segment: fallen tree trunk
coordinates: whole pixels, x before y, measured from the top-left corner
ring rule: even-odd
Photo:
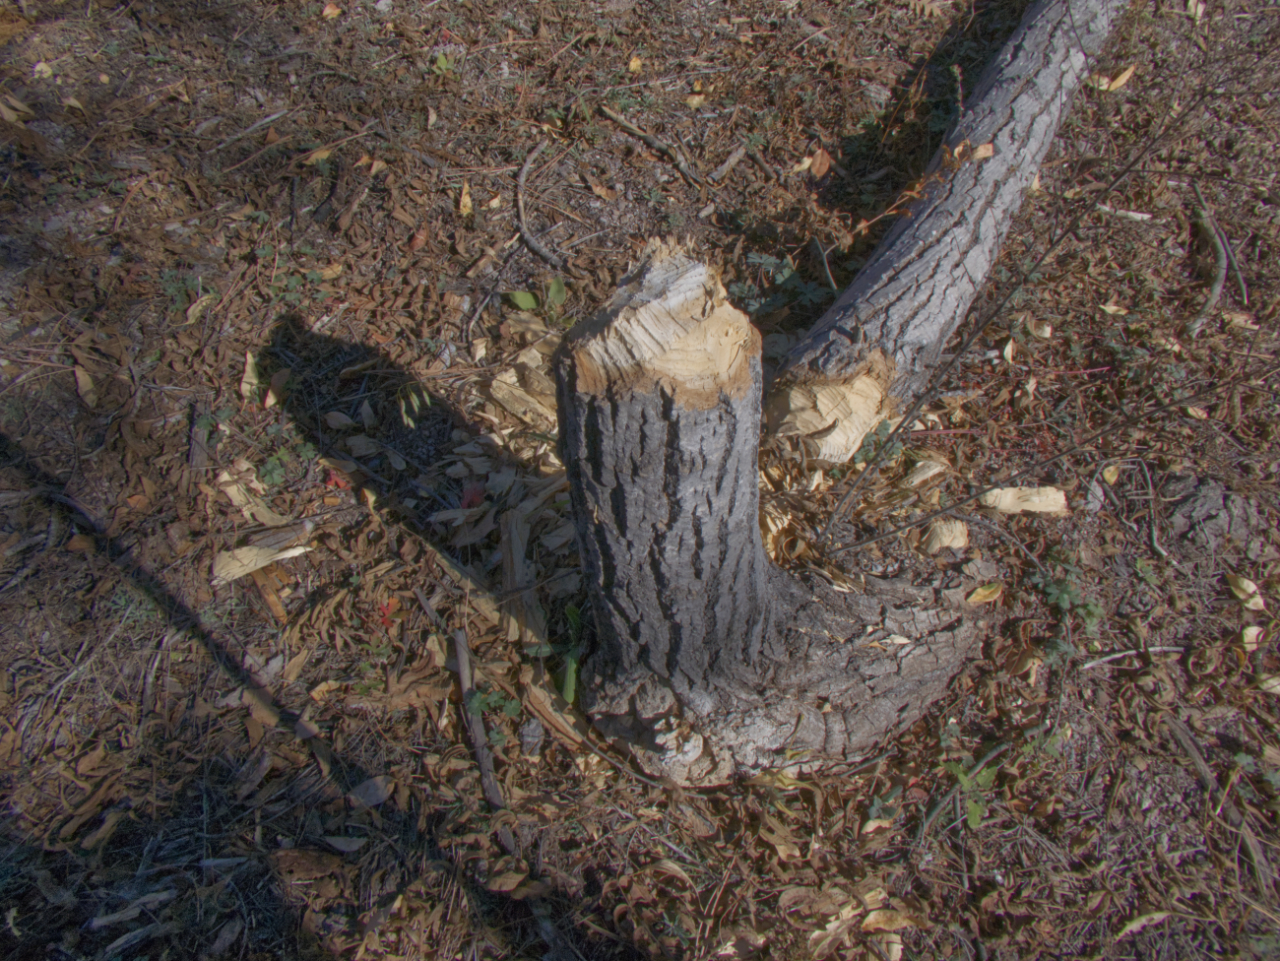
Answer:
[[[683,782],[723,780],[736,772],[778,766],[802,758],[858,755],[897,727],[919,717],[971,655],[978,632],[935,588],[867,580],[864,594],[839,593],[821,579],[799,580],[770,563],[760,535],[758,457],[763,390],[759,334],[728,301],[717,276],[682,249],[653,243],[602,313],[569,332],[556,368],[561,447],[600,644],[584,666],[583,704],[601,731],[631,743],[645,767]],[[1124,0],[1056,0],[1035,6],[972,95],[967,111],[935,162],[924,190],[844,296],[787,360],[769,405],[772,427],[808,436],[828,460],[846,459],[892,402],[922,388],[930,361],[962,318],[992,263],[1011,217],[1085,71],[1085,52],[1096,52]]]
[[[919,195],[898,218],[849,287],[779,365],[767,403],[769,426],[774,433],[807,436],[811,455],[840,463],[856,452],[868,428],[923,391],[942,348],[963,319],[994,264],[1012,218],[1036,176],[1071,101],[1128,0],[1038,0],[965,100],[965,109],[927,169]]]

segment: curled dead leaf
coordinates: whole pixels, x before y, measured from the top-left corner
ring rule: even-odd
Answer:
[[[239,387],[240,396],[246,401],[252,402],[255,397],[260,385],[260,379],[255,359],[251,351],[246,351],[244,372]]]
[[[464,217],[470,216],[475,212],[470,189],[469,182],[464,180],[459,199],[459,214]]]
[[[335,3],[328,3],[322,10],[321,15],[324,20],[332,20],[342,15],[343,9]]]
[[[1150,925],[1158,923],[1172,916],[1172,912],[1160,911],[1141,915],[1126,923],[1116,935],[1116,941],[1142,930]]]
[[[922,548],[926,553],[931,555],[936,554],[946,547],[961,550],[968,546],[968,528],[964,521],[952,518],[938,518],[932,522],[922,542]]]
[[[209,307],[210,307],[219,300],[219,295],[215,293],[207,293],[199,298],[187,308],[185,314],[186,322],[184,326],[193,324],[200,320]]]
[[[81,399],[87,407],[92,408],[96,407],[99,399],[92,376],[84,368],[77,366],[74,370],[77,392]]]
[[[346,796],[349,803],[358,808],[379,806],[391,796],[395,786],[395,779],[389,775],[381,775],[366,780],[350,791]]]
[[[1136,70],[1136,65],[1131,65],[1110,81],[1106,88],[1107,92],[1113,92],[1117,91],[1127,84],[1134,74]]]
[[[992,602],[1000,598],[1003,592],[1003,587],[1001,583],[996,582],[984,585],[977,588],[969,594],[966,600],[969,604],[979,605]]]

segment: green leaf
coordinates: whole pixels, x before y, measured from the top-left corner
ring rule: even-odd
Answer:
[[[981,821],[987,810],[987,804],[980,798],[969,798],[966,802],[968,827],[972,830],[975,830],[981,826]]]
[[[579,664],[579,658],[575,655],[566,656],[563,690],[562,691],[565,701],[572,704],[576,695],[576,687]]]
[[[535,310],[538,306],[538,298],[533,293],[526,291],[513,291],[506,295],[513,305],[522,310]]]
[[[547,293],[547,300],[550,306],[557,309],[564,304],[567,298],[567,291],[563,279],[558,276],[554,276],[549,283]]]

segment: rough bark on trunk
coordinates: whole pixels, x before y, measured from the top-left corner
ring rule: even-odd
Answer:
[[[926,171],[919,196],[896,221],[851,285],[780,364],[766,406],[771,432],[808,436],[810,453],[824,460],[844,461],[856,451],[869,427],[923,390],[942,347],[961,322],[996,259],[1011,220],[1036,175],[1074,95],[1128,0],[1038,0],[964,101],[964,111]]]
[[[560,434],[583,564],[600,643],[584,666],[583,705],[600,729],[631,744],[646,767],[684,782],[715,780],[804,758],[858,755],[899,726],[918,718],[970,656],[977,634],[950,598],[930,588],[867,579],[864,593],[839,593],[818,577],[801,581],[770,564],[760,534],[758,456],[762,402],[760,338],[745,316],[727,303],[719,278],[681,249],[653,243],[602,313],[572,330],[561,347],[556,370]],[[969,98],[966,112],[931,167],[921,197],[898,222],[853,285],[783,364],[767,412],[771,430],[801,434],[824,459],[847,460],[876,419],[923,387],[929,364],[960,321],[992,264],[1010,218],[1032,180],[1071,97],[1125,0],[1050,0],[1036,4]]]
[[[599,648],[586,663],[583,705],[601,730],[632,745],[648,769],[684,781],[721,780],[739,771],[779,765],[806,755],[840,756],[866,750],[895,725],[912,720],[940,694],[967,654],[975,632],[927,589],[874,581],[864,595],[840,594],[818,578],[805,583],[773,567],[764,550],[759,524],[759,450],[762,377],[759,336],[745,315],[728,304],[718,278],[680,250],[655,243],[600,316],[575,328],[564,341],[557,371],[562,444],[584,570],[598,627]]]

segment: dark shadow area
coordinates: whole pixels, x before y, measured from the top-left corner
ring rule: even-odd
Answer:
[[[129,598],[123,611],[89,601],[76,631],[121,614],[107,639],[83,637],[78,650],[28,635],[36,659],[68,662],[62,679],[34,698],[24,681],[51,675],[11,661],[7,693],[33,720],[8,747],[11,762],[61,742],[86,744],[67,755],[88,787],[114,756],[125,763],[37,836],[27,833],[12,774],[0,890],[22,915],[41,918],[4,957],[47,957],[51,930],[63,932],[60,950],[81,952],[166,943],[194,952],[241,944],[282,957],[323,957],[340,947],[369,942],[406,899],[464,893],[475,945],[483,956],[505,957],[551,943],[589,959],[635,957],[633,950],[570,921],[601,888],[590,867],[574,881],[557,868],[542,869],[543,847],[558,835],[524,816],[505,821],[527,866],[527,891],[518,899],[485,886],[491,874],[473,832],[490,817],[468,772],[475,768],[442,733],[462,715],[450,695],[457,682],[444,663],[432,663],[428,640],[438,633],[420,609],[402,613],[404,628],[393,642],[385,607],[382,631],[346,637],[345,651],[314,649],[300,678],[273,657],[271,631],[226,629],[226,607],[251,602],[260,621],[271,617],[244,578],[218,589],[200,614],[110,529],[111,523],[66,493],[67,483],[7,435],[0,446],[0,509],[39,508],[49,518],[35,557],[0,589],[9,630],[21,630],[58,600],[24,595],[22,588],[56,583]],[[287,400],[258,421],[260,428],[286,437],[291,429],[321,454],[305,471],[325,470],[338,505],[311,518],[335,543],[404,536],[404,544],[425,541],[460,568],[482,571],[487,552],[459,550],[435,536],[428,517],[476,495],[473,488],[432,470],[456,427],[482,430],[373,348],[312,334],[294,316],[278,323],[260,366],[264,386],[289,365]],[[334,675],[365,689],[375,729],[417,709],[414,744],[372,753],[342,712],[321,709],[306,693]],[[444,787],[423,792],[402,776],[384,791],[376,755],[450,753],[460,762]],[[61,729],[56,718],[63,697],[78,712],[85,700],[82,684],[118,664],[118,676],[101,678],[102,693],[136,720],[124,736],[72,719]],[[360,564],[323,566],[317,587],[288,598],[288,617],[297,624],[356,590]],[[455,625],[467,629],[466,590],[423,556],[406,574]],[[125,941],[101,919],[141,903],[156,920]],[[213,670],[185,692],[173,662],[190,649]],[[251,524],[225,548],[263,543],[273,529]],[[356,459],[347,443],[357,432],[379,450]],[[371,397],[386,414],[380,430],[361,417]],[[138,797],[136,780],[148,768],[154,787]],[[484,707],[494,725],[511,700]],[[331,428],[334,412],[345,412],[352,429]],[[377,495],[377,519],[370,518],[365,492]],[[218,444],[205,443],[212,464],[220,463]],[[481,694],[500,690],[482,679]]]

